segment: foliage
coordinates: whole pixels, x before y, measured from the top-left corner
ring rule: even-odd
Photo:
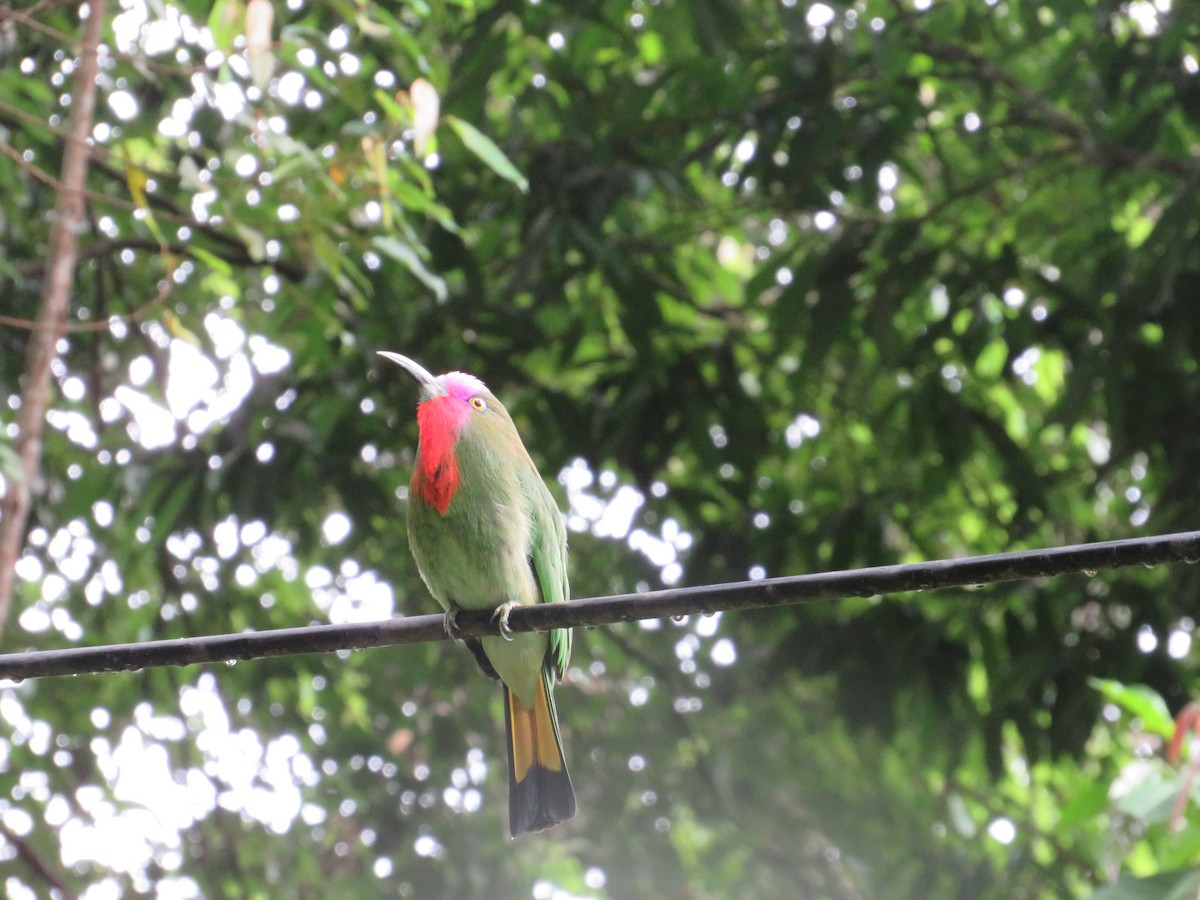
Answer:
[[[412,386],[373,361],[379,347],[481,375],[512,410],[543,473],[558,473],[572,534],[572,591],[580,597],[680,581],[695,584],[1166,532],[1194,526],[1200,446],[1200,223],[1197,217],[1200,9],[1189,3],[856,3],[693,2],[277,4],[270,57],[247,60],[240,3],[126,0],[110,22],[70,334],[66,338],[8,650],[179,636],[433,610],[409,557],[401,519],[414,438]],[[1200,818],[1193,802],[1170,828],[1183,774],[1154,755],[1164,723],[1194,695],[1195,569],[1182,567],[599,630],[577,636],[574,668],[558,699],[581,812],[567,828],[513,844],[504,839],[500,700],[464,653],[437,646],[29,683],[0,689],[0,821],[8,889],[208,897],[401,896],[926,897],[1195,896]],[[12,322],[35,318],[79,29],[77,8],[46,1],[0,21],[0,243],[0,379],[14,408],[27,333]],[[418,154],[409,86],[422,77],[441,95],[441,127]]]

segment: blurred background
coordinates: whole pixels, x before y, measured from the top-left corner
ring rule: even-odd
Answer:
[[[569,518],[573,595],[583,597],[1156,534],[1194,528],[1200,495],[1200,6],[1178,0],[988,0],[484,2],[373,4],[340,0],[107,0],[78,271],[58,358],[33,513],[0,648],[12,652],[435,612],[408,553],[403,517],[416,433],[414,385],[374,353],[384,348],[480,376],[508,406]],[[442,644],[0,685],[0,880],[8,897],[118,897],[944,898],[1195,896],[1200,882],[1196,763],[1167,761],[1164,744],[1195,723],[1197,568],[1165,567],[578,631],[569,679],[556,694],[581,812],[567,827],[510,843],[500,696],[461,647]],[[37,317],[87,4],[47,0],[0,10],[0,468],[9,481],[30,321]]]

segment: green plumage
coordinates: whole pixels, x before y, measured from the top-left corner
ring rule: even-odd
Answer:
[[[528,454],[505,407],[475,378],[457,372],[436,378],[406,356],[383,354],[406,369],[423,387],[418,414],[420,440],[408,505],[408,530],[411,549],[424,582],[448,614],[460,609],[493,611],[507,605],[569,600],[565,529],[558,507]],[[571,650],[571,632],[565,628],[548,633],[522,633],[479,640],[489,668],[504,683],[510,783],[510,830],[513,836],[550,827],[574,816],[575,799],[562,750],[552,686],[566,672]]]
[[[414,497],[408,503],[408,528],[411,550],[424,580],[444,609],[493,610],[505,603],[529,604],[570,599],[566,570],[566,535],[559,509],[528,454],[506,410],[490,392],[483,394],[488,411],[476,415],[460,432],[454,446],[460,473],[459,484],[444,515]],[[571,647],[570,630],[557,629],[549,634],[525,633],[514,635],[511,641],[496,637],[481,640],[487,655],[500,677],[529,706],[544,658],[553,667],[555,679],[561,678],[567,668]]]

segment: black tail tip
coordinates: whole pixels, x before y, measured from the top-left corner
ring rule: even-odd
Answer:
[[[541,766],[534,765],[530,770],[523,781],[510,783],[510,834],[513,839],[525,834],[540,832],[560,824],[572,818],[576,812],[576,801],[570,779],[565,769],[557,771]]]

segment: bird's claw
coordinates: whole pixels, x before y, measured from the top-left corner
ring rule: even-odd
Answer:
[[[508,621],[511,610],[518,605],[514,602],[507,602],[498,607],[493,617],[497,624],[501,636],[504,640],[512,642],[514,634],[509,625]]]
[[[457,620],[459,609],[456,607],[450,607],[445,614],[443,623],[445,632],[449,639],[454,640],[459,637],[459,630]]]

